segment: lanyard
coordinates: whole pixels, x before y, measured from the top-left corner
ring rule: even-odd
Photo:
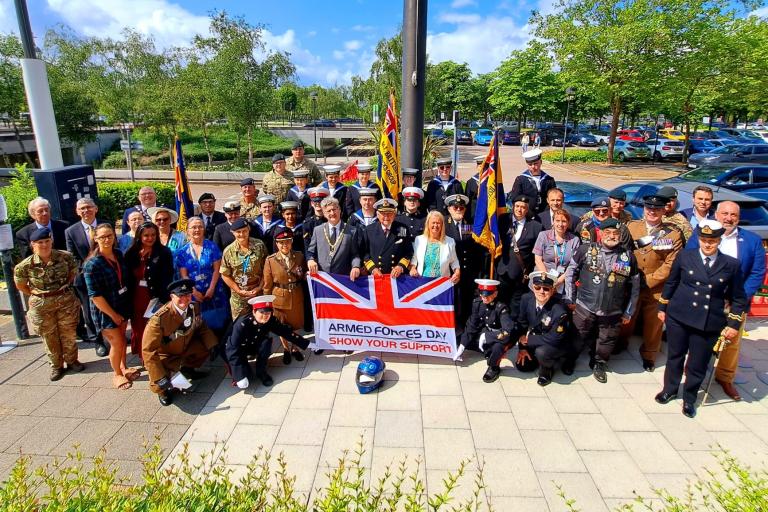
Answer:
[[[566,242],[564,241],[563,243],[559,243],[555,240],[554,244],[557,261],[560,266],[565,266],[565,260],[566,246],[565,248]],[[562,252],[559,250],[562,249]]]
[[[108,264],[112,269],[112,270],[116,272],[120,288],[121,289],[123,288],[122,273],[122,271],[118,260],[114,266],[111,260],[105,257],[104,258]]]
[[[251,254],[249,253],[243,260],[243,274],[247,274],[248,271],[250,266],[250,260]]]

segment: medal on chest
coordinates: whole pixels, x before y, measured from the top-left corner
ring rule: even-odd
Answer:
[[[608,283],[608,287],[613,287],[615,283],[616,279],[615,274],[612,272],[611,272],[608,277],[607,281]]]

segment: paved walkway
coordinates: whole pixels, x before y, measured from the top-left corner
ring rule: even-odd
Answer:
[[[652,373],[642,373],[634,342],[630,353],[624,353],[611,362],[608,384],[601,385],[591,377],[583,357],[571,378],[558,373],[553,384],[543,389],[536,384],[534,375],[520,374],[507,362],[500,380],[490,385],[480,381],[486,363],[474,354],[458,365],[446,360],[384,354],[387,365],[386,383],[378,393],[359,395],[353,380],[360,354],[329,353],[284,367],[277,356],[271,362],[275,385],[268,390],[257,384],[245,392],[233,389],[219,364],[197,390],[166,408],[160,406],[143,376],[130,391],[112,390],[106,359],[96,359],[92,348],[81,348],[81,359],[89,364],[86,371],[50,384],[47,363],[39,340],[30,340],[0,358],[0,478],[5,476],[19,453],[29,454],[37,465],[69,452],[76,443],[87,456],[104,448],[108,459],[119,459],[122,475],[135,478],[140,472],[139,458],[145,441],[156,438],[174,461],[185,442],[193,454],[223,451],[228,464],[239,474],[259,447],[285,454],[289,471],[297,476],[296,489],[309,495],[326,481],[327,468],[335,463],[344,448],[353,450],[362,434],[366,451],[362,461],[376,479],[388,465],[408,455],[411,469],[421,460],[419,472],[430,494],[440,491],[442,478],[465,458],[483,461],[488,497],[497,510],[565,511],[557,485],[585,511],[609,510],[640,495],[650,497],[655,486],[682,495],[687,480],[717,466],[709,450],[718,442],[750,465],[768,463],[768,386],[756,379],[756,371],[768,371],[768,323],[749,322],[753,330],[742,349],[755,366],[742,371],[749,381],[740,387],[745,399],[738,403],[727,400],[716,385],[714,405],[700,408],[694,421],[683,417],[678,402],[662,406],[652,401],[663,375],[663,367]],[[476,471],[473,465],[456,493],[460,496],[469,494]],[[9,338],[7,322],[0,330]]]

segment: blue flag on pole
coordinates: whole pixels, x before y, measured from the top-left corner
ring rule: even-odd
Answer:
[[[504,207],[503,188],[501,187],[503,183],[501,165],[499,158],[498,142],[499,132],[494,133],[493,139],[479,175],[479,184],[473,228],[473,237],[476,242],[488,249],[493,259],[501,255],[502,247],[499,230],[498,217],[499,206]]]
[[[175,170],[176,210],[179,216],[176,229],[182,232],[186,232],[187,220],[194,215],[193,203],[184,164],[181,142],[177,136],[176,138],[172,156]]]

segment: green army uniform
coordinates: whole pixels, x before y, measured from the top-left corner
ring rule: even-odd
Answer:
[[[27,284],[32,292],[29,302],[28,319],[44,342],[52,368],[63,368],[64,362],[69,366],[78,361],[78,351],[76,343],[76,330],[79,318],[80,304],[71,287],[72,279],[79,267],[69,252],[53,249],[48,263],[44,264],[38,255],[34,254],[21,261],[14,269],[14,279],[16,283]]]
[[[260,240],[253,238],[249,238],[249,247],[247,251],[241,251],[238,241],[234,241],[224,249],[220,269],[221,274],[229,277],[235,281],[240,289],[246,291],[259,290],[258,296],[263,286],[263,273],[265,261],[269,253],[264,243]],[[247,300],[232,290],[230,298],[231,313],[233,320],[250,310]]]
[[[633,217],[631,213],[625,210],[620,213],[620,217],[616,220],[620,223],[625,225],[632,221]],[[591,219],[594,217],[594,213],[589,209],[580,219],[582,221],[586,221]]]
[[[273,195],[277,204],[285,200],[288,194],[288,191],[293,187],[294,183],[293,173],[287,171],[282,175],[273,170],[265,174],[262,183],[262,193],[266,195]]]
[[[317,186],[324,181],[320,169],[316,163],[305,156],[300,162],[297,162],[292,155],[286,159],[286,168],[288,171],[305,170],[309,170],[308,181],[308,187],[313,187]]]
[[[682,233],[683,237],[683,246],[689,240],[693,233],[692,227],[689,222],[682,213],[676,211],[670,215],[664,215],[663,220],[664,222],[669,223],[673,225]]]
[[[240,205],[240,212],[242,217],[250,221],[252,221],[261,215],[260,206],[257,200],[252,203],[247,203],[241,196]]]

